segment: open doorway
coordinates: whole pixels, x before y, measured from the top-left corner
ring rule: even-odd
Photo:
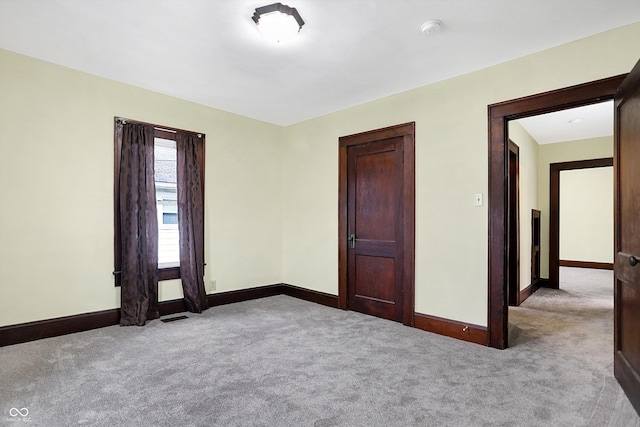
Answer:
[[[509,259],[506,251],[508,239],[508,217],[507,188],[505,176],[507,170],[508,148],[508,123],[513,120],[607,101],[612,99],[625,76],[623,75],[515,100],[489,106],[489,203],[490,207],[489,220],[489,308],[488,330],[490,346],[497,348],[506,348],[508,344],[508,293],[506,289]]]
[[[561,285],[559,270],[562,266],[613,270],[614,237],[613,210],[613,157],[606,157],[555,163],[550,165],[549,258],[549,288],[559,289]],[[610,146],[613,152],[613,138],[611,137]],[[604,142],[608,147],[609,141],[605,137]]]
[[[508,125],[509,121],[560,110],[597,103],[611,99],[615,100],[614,121],[614,221],[615,245],[614,280],[615,284],[614,309],[614,375],[636,410],[640,414],[640,352],[637,346],[637,326],[640,322],[640,317],[636,308],[640,299],[640,269],[635,268],[640,258],[640,241],[637,194],[640,190],[640,171],[637,167],[640,127],[637,119],[640,108],[640,60],[628,74],[610,78],[489,106],[489,302],[488,331],[490,347],[505,349],[508,345],[508,308],[506,279],[508,275],[508,204],[507,195],[508,167]]]
[[[538,198],[534,202],[541,211],[542,238],[541,253],[541,271],[547,287],[559,288],[559,267],[561,263],[566,266],[601,267],[607,264],[611,268],[613,249],[613,177],[612,172],[613,158],[613,101],[607,101],[509,121],[510,138],[515,127],[517,137],[530,136],[538,146],[537,173],[536,181]],[[597,239],[588,237],[598,234],[606,237]],[[598,252],[592,245],[601,245],[602,249]],[[599,182],[598,179],[606,179],[608,183]]]
[[[601,349],[594,345],[593,351],[611,347],[605,343],[612,338],[613,299],[612,272],[602,273],[591,270],[606,265],[612,270],[613,244],[613,157],[613,148],[613,102],[605,102],[509,122],[509,216],[509,287],[509,332],[508,341],[510,346],[524,344],[534,339],[558,340],[558,345],[568,341],[569,325],[583,324],[585,330],[610,331],[599,335],[588,335],[584,339],[600,344]],[[543,273],[543,287],[555,289],[563,288],[562,292],[546,289],[520,308],[514,308],[538,290],[540,282],[534,273],[536,249],[545,248],[545,265]],[[518,180],[523,208],[518,213],[524,217],[519,224],[522,229],[531,224],[532,235],[523,235],[514,244],[517,205],[512,201],[513,180]],[[512,287],[514,273],[521,278],[525,292],[514,304]],[[536,212],[540,212],[545,225],[540,244],[534,233]],[[513,168],[513,148],[516,143],[522,146],[520,161],[523,174]],[[522,273],[516,271],[512,268],[516,262],[524,264]],[[518,252],[531,254],[531,258],[526,260],[517,256]],[[560,275],[560,263],[567,266]],[[519,252],[512,247],[519,244]]]

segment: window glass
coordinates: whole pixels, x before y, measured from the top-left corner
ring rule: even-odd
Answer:
[[[158,220],[158,264],[160,268],[179,266],[179,237],[177,207],[177,170],[176,141],[155,137],[154,166]]]

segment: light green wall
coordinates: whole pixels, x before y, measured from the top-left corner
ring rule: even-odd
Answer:
[[[613,167],[594,168],[560,171],[560,215],[559,222],[560,260],[613,263],[614,240],[613,189]]]
[[[118,290],[113,287],[113,116],[117,115],[206,133],[206,281],[216,280],[219,292],[281,281],[337,295],[338,136],[414,121],[416,126],[416,311],[480,325],[487,324],[487,206],[473,207],[473,193],[487,193],[487,108],[489,104],[627,72],[634,66],[640,51],[640,24],[635,24],[523,58],[294,125],[284,129],[10,53],[0,50],[0,326],[118,307]],[[176,283],[162,284],[161,297],[168,300],[180,296]]]
[[[361,105],[288,127],[286,134],[283,169],[284,220],[283,273],[285,281],[336,295],[338,288],[337,224],[338,210],[338,137],[410,121],[416,121],[416,312],[482,325],[487,325],[487,244],[488,226],[487,206],[473,207],[473,193],[488,193],[488,139],[487,106],[494,103],[621,74],[631,70],[640,52],[640,24],[634,24],[489,68]]]
[[[544,144],[539,146],[538,153],[538,199],[541,212],[541,277],[545,278],[549,278],[549,204],[550,196],[549,192],[550,180],[550,164],[553,163],[611,157],[613,156],[613,141],[612,137],[602,137],[589,139],[551,144]]]
[[[538,144],[519,123],[512,120],[509,124],[509,137],[519,148],[519,232],[520,236],[519,240],[520,260],[520,289],[524,289],[531,284],[531,233],[532,209],[538,209]]]
[[[205,204],[206,277],[208,288],[215,279],[218,291],[282,282],[281,260],[282,244],[282,143],[282,128],[93,76],[0,50],[0,326],[119,307],[119,290],[113,284],[113,117],[118,116],[206,133],[206,189]],[[182,297],[179,281],[161,282],[159,293],[162,300]]]

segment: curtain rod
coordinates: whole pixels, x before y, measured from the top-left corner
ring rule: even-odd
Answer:
[[[196,135],[199,139],[206,135],[203,133],[190,131],[182,129],[163,126],[158,125],[151,123],[129,119],[115,116],[114,119],[115,119],[116,123],[123,124],[132,123],[152,126],[157,130],[172,132],[176,133],[178,132]]]

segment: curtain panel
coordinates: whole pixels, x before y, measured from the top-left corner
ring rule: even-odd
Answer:
[[[178,132],[176,136],[177,160],[177,194],[180,243],[180,271],[185,301],[188,311],[198,313],[208,308],[206,293],[204,285],[204,208],[203,203],[202,180],[204,172],[200,167],[203,163],[200,157],[204,151],[199,144],[205,144],[197,135]]]
[[[116,134],[121,135],[121,151],[119,171],[120,192],[119,196],[120,208],[121,272],[121,326],[135,325],[143,326],[147,320],[158,318],[158,224],[156,202],[154,171],[154,127],[149,125],[135,123],[117,124],[121,127]]]

